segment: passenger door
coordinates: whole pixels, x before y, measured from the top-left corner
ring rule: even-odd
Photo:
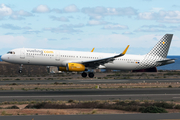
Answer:
[[[20,52],[20,57],[21,59],[25,59],[25,49],[21,49]]]
[[[55,60],[58,61],[60,61],[60,52],[56,52]]]

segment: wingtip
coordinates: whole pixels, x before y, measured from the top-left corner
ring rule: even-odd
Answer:
[[[94,48],[90,51],[93,52],[95,48]]]
[[[122,53],[123,55],[126,54],[127,51],[130,45],[128,45],[124,51]]]

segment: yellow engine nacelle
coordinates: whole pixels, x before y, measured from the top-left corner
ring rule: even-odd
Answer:
[[[58,67],[58,71],[67,71],[66,68],[67,67]]]
[[[85,71],[85,66],[83,64],[75,63],[67,63],[66,66],[66,70],[70,71],[79,72]]]
[[[83,64],[75,63],[68,63],[67,62],[66,67],[58,67],[58,70],[61,71],[66,71],[79,72],[85,71],[85,66]]]

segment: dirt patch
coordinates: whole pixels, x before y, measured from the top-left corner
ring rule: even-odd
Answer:
[[[13,106],[16,106],[20,108],[18,109],[23,109],[29,104],[24,104],[20,105],[14,104],[13,105],[11,104],[9,105],[0,105],[0,107],[5,108]]]
[[[0,111],[0,115],[69,115],[86,114],[125,114],[136,113],[140,113],[138,112],[130,112],[121,110],[117,110],[103,109],[17,109],[19,110],[15,109],[1,109]]]
[[[179,109],[165,109],[169,112],[167,113],[179,113],[180,111]]]
[[[138,113],[142,113],[140,112],[133,112],[133,110],[126,111],[124,110],[119,110],[111,109],[103,108],[105,109],[99,108],[99,109],[95,107],[89,108],[69,108],[57,109],[53,108],[51,109],[47,107],[47,109],[44,109],[43,107],[40,109],[30,108],[32,109],[25,109],[25,107],[29,104],[11,104],[7,105],[0,105],[0,107],[3,109],[0,109],[0,114],[1,116],[6,115],[71,115],[94,114],[127,114]],[[125,102],[120,102],[122,105],[129,104],[128,106],[130,106],[132,110],[133,106],[133,105],[141,103],[142,105],[142,102],[134,101],[132,101],[127,103]],[[171,109],[167,109],[165,110],[169,113],[179,113],[180,111],[180,109],[174,109],[174,107]],[[10,106],[16,106],[20,108],[18,109],[7,109],[7,107],[12,107]],[[72,104],[74,105],[76,103],[66,103],[64,104],[68,106]],[[172,103],[173,106],[175,106],[175,103],[169,102],[171,101],[168,101],[169,105]],[[109,104],[112,104],[116,102],[114,102],[109,102]],[[156,102],[156,105],[161,105],[159,104],[161,103],[157,104],[159,102]],[[167,106],[168,104],[166,104],[162,102],[163,104]],[[92,103],[91,101],[89,104]],[[94,104],[90,105],[93,106]],[[178,103],[176,103],[176,104],[180,104]],[[107,106],[107,103],[106,104]]]
[[[139,112],[126,111],[120,110],[103,109],[0,109],[0,113],[1,117],[3,115],[73,115],[90,114],[126,114],[141,113]],[[167,113],[179,113],[180,111],[180,110],[174,109],[165,109],[169,112]]]

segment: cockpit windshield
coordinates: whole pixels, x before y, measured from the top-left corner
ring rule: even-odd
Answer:
[[[15,54],[15,52],[14,51],[11,51],[7,52],[7,54]]]

